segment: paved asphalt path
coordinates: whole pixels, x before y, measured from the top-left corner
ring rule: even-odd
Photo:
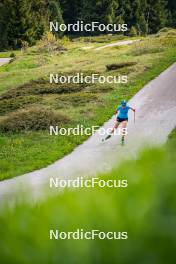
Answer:
[[[98,51],[109,47],[120,46],[130,45],[136,42],[142,41],[140,40],[142,39],[138,39],[136,40],[126,40],[115,42],[102,46],[99,47],[94,49],[96,51]],[[82,47],[83,50],[87,50],[95,48],[93,47],[95,46],[90,46],[86,45],[88,46]]]
[[[7,64],[11,61],[11,58],[0,58],[0,66],[4,66],[2,65]]]
[[[94,50],[98,51],[108,47],[120,46],[129,45],[133,44],[133,43],[141,41],[142,40],[138,39],[136,40],[131,40],[119,41],[114,43],[108,44],[104,46],[99,47]]]
[[[0,182],[0,201],[7,200],[14,201],[17,193],[19,194],[23,191],[31,190],[30,198],[34,201],[45,196],[49,187],[49,181],[50,177],[57,177],[60,179],[73,179],[82,176],[94,176],[98,173],[110,170],[113,166],[117,165],[122,161],[126,159],[136,158],[140,149],[146,146],[154,146],[166,142],[168,135],[176,125],[176,63],[175,63],[151,82],[150,82],[142,89],[129,101],[129,105],[136,108],[136,123],[133,122],[133,112],[131,112],[129,116],[128,133],[125,146],[120,146],[120,137],[115,135],[110,139],[104,143],[101,142],[101,136],[97,133],[89,138],[86,142],[79,146],[70,154],[52,164],[46,168],[11,179]],[[104,128],[108,128],[113,126],[115,119],[115,115],[109,121],[104,124]],[[49,149],[47,154],[45,155],[49,155]]]

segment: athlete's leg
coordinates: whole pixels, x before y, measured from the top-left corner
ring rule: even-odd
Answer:
[[[125,130],[127,126],[128,121],[123,121],[122,124],[122,137],[121,142],[123,146],[124,142],[124,141],[126,133]]]
[[[114,126],[110,132],[106,137],[104,140],[106,140],[110,138],[113,133],[114,133],[115,129],[117,129],[120,123],[121,122],[116,121]]]
[[[115,129],[117,129],[120,124],[120,122],[118,121],[116,121],[114,126],[112,130],[111,129],[111,134],[114,133]]]

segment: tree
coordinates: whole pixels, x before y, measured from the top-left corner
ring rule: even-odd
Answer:
[[[167,26],[176,27],[176,1],[174,0],[168,0],[167,6],[168,10],[168,17]]]
[[[60,7],[59,3],[54,0],[52,0],[48,2],[49,14],[49,21],[55,22],[59,22],[57,23],[62,24],[64,22],[62,16]],[[56,32],[55,34],[60,37],[64,34],[61,32]]]
[[[45,32],[49,30],[49,21],[57,22],[60,24],[64,22],[72,24],[83,19],[84,23],[97,22],[105,24],[113,23],[120,24],[126,23],[129,29],[133,29],[137,30],[137,34],[143,35],[156,32],[165,26],[176,26],[176,0],[0,0],[0,48],[16,48],[20,47],[22,42],[26,41],[31,45],[41,38]],[[59,37],[62,36],[61,32],[54,34]],[[99,34],[99,32],[94,32],[94,34]]]
[[[46,30],[47,31],[49,28],[49,21],[57,21],[61,24],[63,22],[59,4],[58,0],[1,0],[0,9],[0,49],[7,48],[17,48],[21,47],[22,43],[25,41],[31,45],[35,43],[37,39],[40,39]]]
[[[1,7],[1,12],[0,17],[1,15],[0,28],[0,33],[2,37],[3,41],[2,41],[0,46],[2,47],[4,46],[15,47],[15,48],[19,46],[22,40],[32,42],[32,15],[30,12],[31,5],[26,1],[28,0],[13,0],[15,1],[9,0],[2,0]]]
[[[166,0],[148,0],[148,5],[147,9],[148,15],[148,19],[149,33],[154,33],[158,32],[161,28],[165,26],[167,21],[167,11],[166,7],[167,3]]]
[[[137,25],[139,35],[144,35],[144,36],[148,34],[148,24],[144,16],[145,15],[141,15],[139,18]]]
[[[73,23],[74,23],[79,20],[80,20],[81,13],[82,7],[82,0],[71,0],[73,1],[67,0],[61,0],[60,3],[63,18],[66,24]]]
[[[12,9],[12,1],[10,0],[2,0],[0,3],[0,49],[1,49],[8,46],[8,29],[9,25],[8,21],[10,17],[9,18],[9,13],[8,11]]]
[[[129,36],[133,37],[138,35],[136,34],[138,34],[136,29],[133,25],[130,30],[129,35]]]
[[[83,0],[82,3],[81,16],[81,20],[82,20],[86,23],[90,23],[93,21],[102,23],[106,25],[110,23],[116,23],[117,21],[116,17],[117,1],[113,0],[95,0],[97,1],[91,0]]]

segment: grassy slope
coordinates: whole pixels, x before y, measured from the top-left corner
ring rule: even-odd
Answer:
[[[161,149],[145,150],[136,161],[127,161],[118,168],[107,174],[100,177],[106,179],[128,179],[128,189],[102,189],[96,188],[92,189],[68,190],[61,195],[51,198],[39,205],[33,206],[26,205],[25,203],[17,206],[12,210],[7,207],[0,213],[0,225],[4,227],[0,229],[0,258],[3,263],[25,264],[32,263],[54,264],[59,262],[68,264],[75,263],[117,263],[121,264],[142,263],[150,263],[163,264],[167,263],[174,264],[176,261],[175,251],[176,243],[176,238],[174,230],[176,229],[176,198],[175,193],[176,183],[175,179],[176,161],[176,133],[173,133],[167,145]],[[49,241],[49,229],[70,232],[81,228],[85,231],[98,230],[106,232],[111,231],[127,231],[129,239],[124,241],[110,240],[63,240]]]
[[[16,87],[32,79],[36,79],[52,72],[60,72],[95,71],[105,75],[109,74],[105,70],[105,65],[116,62],[136,61],[138,64],[130,68],[125,68],[119,71],[114,71],[113,75],[128,73],[129,81],[127,85],[112,85],[110,90],[103,92],[103,86],[97,85],[90,89],[91,94],[97,94],[99,99],[94,102],[85,100],[82,105],[82,101],[77,99],[77,94],[73,95],[73,100],[77,100],[76,105],[76,107],[71,100],[66,106],[62,103],[58,110],[57,106],[60,102],[57,95],[43,95],[42,102],[36,103],[43,107],[43,105],[61,113],[64,113],[72,118],[70,125],[83,124],[87,127],[93,125],[100,125],[112,115],[116,106],[123,98],[128,99],[132,96],[148,82],[174,62],[176,61],[176,49],[173,45],[175,39],[163,37],[161,38],[150,38],[139,44],[119,48],[117,47],[105,49],[100,52],[96,52],[92,50],[85,51],[80,48],[86,44],[81,42],[75,43],[71,43],[68,47],[68,53],[53,56],[46,54],[42,56],[36,52],[36,48],[32,48],[26,55],[17,54],[17,60],[10,64],[5,66],[0,69],[0,90],[4,93],[10,92],[12,88]],[[60,158],[71,151],[78,144],[82,143],[86,138],[86,136],[78,137],[51,137],[47,131],[45,132],[30,132],[14,134],[2,134],[0,138],[1,158],[0,179],[9,178],[47,165]]]

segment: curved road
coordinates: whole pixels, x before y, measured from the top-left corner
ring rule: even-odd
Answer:
[[[11,58],[0,58],[0,66],[2,66],[9,63],[11,60]]]
[[[167,136],[176,125],[176,63],[175,63],[151,82],[150,82],[142,89],[130,100],[129,104],[133,107],[137,109],[136,118],[136,124],[133,123],[133,113],[130,113],[130,121],[128,127],[128,135],[126,139],[126,144],[123,148],[119,144],[120,140],[120,136],[114,136],[104,143],[101,143],[101,137],[97,134],[91,136],[88,140],[78,147],[70,154],[52,164],[46,168],[11,179],[0,182],[0,202],[6,198],[11,201],[14,201],[17,193],[25,192],[30,189],[32,199],[42,198],[49,186],[49,181],[50,177],[57,177],[61,179],[66,179],[75,178],[79,176],[92,176],[100,172],[103,172],[110,169],[126,158],[135,158],[139,150],[146,145],[156,145],[164,143],[167,139]],[[112,127],[115,119],[114,115],[111,120],[104,124],[105,129],[106,128]]]
[[[136,42],[142,41],[140,40],[142,39],[138,39],[134,40],[126,40],[114,42],[106,45],[102,46],[99,47],[94,49],[96,51],[98,51],[109,47],[120,46],[130,45]],[[92,49],[95,47],[93,46],[86,46],[81,48],[84,50],[87,50]]]
[[[101,50],[105,48],[117,46],[121,46],[130,45],[136,42],[142,41],[140,40],[142,39],[138,39],[134,40],[129,40],[119,41],[114,43],[108,44],[104,46],[99,47],[95,49],[97,51]]]

